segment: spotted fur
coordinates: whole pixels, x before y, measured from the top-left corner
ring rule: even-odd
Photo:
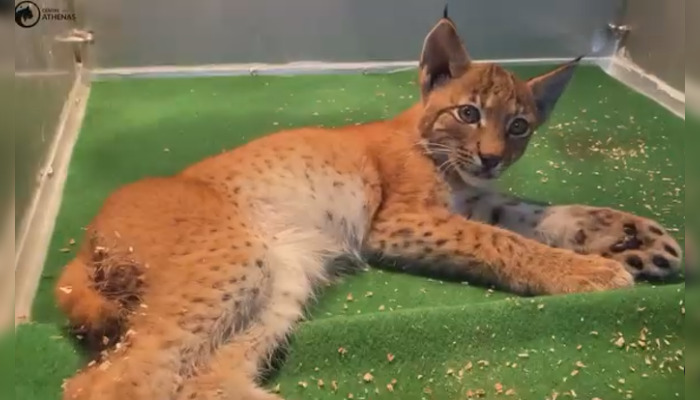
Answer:
[[[108,336],[103,356],[66,383],[64,400],[280,400],[278,396],[262,390],[255,384],[272,353],[285,339],[318,289],[336,276],[338,259],[376,262],[387,268],[494,284],[516,293],[545,294],[597,291],[631,286],[634,280],[618,259],[645,269],[650,262],[663,271],[672,271],[680,251],[659,225],[614,211],[580,206],[562,208],[527,205],[478,187],[521,157],[530,134],[548,115],[571,75],[575,62],[524,83],[498,66],[471,63],[450,19],[442,19],[426,38],[421,61],[422,101],[391,120],[329,130],[309,128],[280,132],[199,162],[174,176],[146,179],[123,187],[110,196],[88,228],[88,238],[76,258],[66,267],[57,285],[55,296],[73,325],[96,336],[118,333],[116,346]],[[505,136],[513,118],[521,118],[529,124],[526,134],[515,138]],[[484,117],[468,123],[464,105],[478,106]],[[661,245],[658,254],[648,252],[650,238]],[[486,163],[479,159],[486,153],[500,159]],[[113,254],[109,265],[95,255]]]

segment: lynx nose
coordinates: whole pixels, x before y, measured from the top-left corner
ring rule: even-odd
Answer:
[[[482,154],[478,157],[480,157],[481,163],[485,171],[486,170],[491,170],[498,166],[502,160],[502,157],[497,155],[486,154]]]

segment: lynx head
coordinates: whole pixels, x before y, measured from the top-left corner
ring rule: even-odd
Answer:
[[[420,80],[423,109],[423,114],[419,124],[421,139],[427,153],[443,172],[460,180],[471,182],[495,178],[522,156],[535,129],[545,122],[570,79],[580,58],[576,59],[545,74],[523,81],[510,72],[494,64],[472,63],[451,19],[444,16],[426,37],[420,60]]]

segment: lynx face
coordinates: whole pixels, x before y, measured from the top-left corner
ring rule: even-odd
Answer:
[[[471,62],[452,22],[445,17],[427,36],[421,58],[421,84],[424,113],[420,127],[423,145],[427,153],[444,174],[456,176],[465,181],[496,178],[522,156],[535,129],[545,122],[571,77],[580,58],[541,76],[523,82],[510,72],[497,65]]]

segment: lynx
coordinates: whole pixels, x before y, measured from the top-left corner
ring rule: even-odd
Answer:
[[[579,63],[579,58],[525,82],[498,65],[472,62],[451,19],[441,18],[425,39],[419,65],[420,101],[393,119],[334,129],[306,128],[279,132],[194,164],[175,176],[144,179],[114,191],[91,223],[79,253],[66,267],[56,287],[57,300],[72,324],[105,348],[101,357],[65,383],[64,398],[80,400],[281,400],[278,395],[263,390],[257,382],[273,351],[283,343],[318,288],[336,277],[340,260],[357,260],[358,266],[368,262],[411,273],[453,278],[492,285],[517,294],[544,295],[607,290],[632,286],[637,276],[665,277],[680,271],[682,249],[657,222],[612,209],[575,205],[538,205],[490,190],[488,184],[522,156],[535,130],[546,121]]]

